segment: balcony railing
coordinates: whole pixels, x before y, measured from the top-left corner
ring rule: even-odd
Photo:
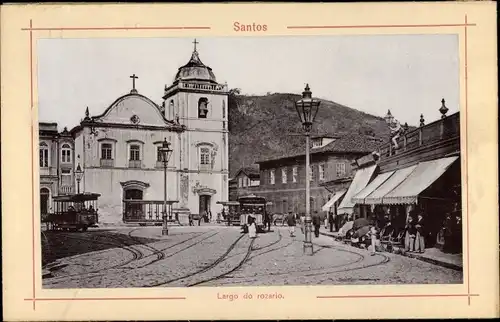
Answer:
[[[55,167],[40,167],[40,175],[45,176],[57,176],[57,168]]]
[[[129,160],[129,168],[140,168],[142,167],[142,163],[141,160]]]
[[[203,90],[216,91],[223,91],[226,89],[226,85],[214,84],[205,84],[193,83],[189,83],[179,82],[179,87],[187,89]]]
[[[125,223],[142,222],[152,222],[161,223],[163,219],[164,207],[164,201],[156,200],[123,200],[123,220]],[[178,220],[172,212],[172,205],[177,201],[167,201],[167,215],[168,221],[174,221]]]
[[[74,191],[74,187],[72,186],[60,186],[59,189],[59,194],[72,194]]]
[[[455,138],[459,136],[460,128],[460,124],[459,113],[455,113],[445,118],[420,127],[403,135],[401,135],[397,141],[399,148],[395,149],[392,142],[385,143],[379,147],[378,152],[381,158],[382,159],[406,152],[423,146],[427,146],[440,141]]]
[[[103,167],[113,167],[114,165],[114,159],[100,159],[100,166]]]

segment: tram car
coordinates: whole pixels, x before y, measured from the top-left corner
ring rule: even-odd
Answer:
[[[240,225],[240,203],[237,201],[225,201],[221,202],[216,202],[224,207],[225,216],[221,220],[229,226],[236,225],[236,226]]]
[[[250,195],[237,198],[240,205],[240,224],[245,231],[245,227],[247,227],[249,220],[249,215],[254,217],[258,232],[259,231],[264,231],[265,219],[267,215],[267,205],[265,197],[259,197],[254,195]]]
[[[49,213],[45,219],[49,230],[87,231],[88,227],[97,227],[98,222],[97,201],[101,194],[91,193],[82,193],[80,194],[64,195],[53,197],[53,213]]]

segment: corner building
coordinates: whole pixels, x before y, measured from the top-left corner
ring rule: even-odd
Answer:
[[[130,92],[118,98],[98,116],[90,116],[87,109],[84,120],[71,131],[75,141],[75,153],[84,171],[81,190],[101,194],[99,205],[100,222],[107,223],[161,219],[161,202],[164,198],[164,170],[159,150],[164,140],[168,141],[173,152],[168,164],[167,175],[167,199],[173,203],[173,212],[198,214],[209,210],[215,213],[220,210],[217,201],[228,201],[228,156],[227,105],[228,91],[227,85],[218,84],[211,68],[203,64],[195,47],[189,63],[179,68],[171,86],[166,86],[161,107],[135,89],[135,75],[133,75],[133,87]],[[181,221],[187,220],[187,216],[182,216]]]

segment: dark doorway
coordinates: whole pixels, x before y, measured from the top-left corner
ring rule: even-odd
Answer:
[[[138,189],[128,189],[124,191],[124,200],[125,198],[124,207],[125,207],[124,212],[124,218],[128,221],[134,221],[143,220],[145,216],[143,209],[144,204],[132,202],[126,202],[132,200],[143,200],[143,191]]]
[[[204,215],[206,211],[208,213],[210,210],[210,202],[211,196],[207,195],[200,195],[199,198],[199,213],[200,215]]]
[[[44,215],[48,213],[49,209],[49,203],[50,191],[46,188],[41,188],[40,191],[40,210],[42,215]]]

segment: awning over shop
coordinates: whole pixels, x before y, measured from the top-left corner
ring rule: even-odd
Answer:
[[[427,188],[440,177],[444,174],[447,169],[458,159],[458,155],[453,157],[443,158],[435,160],[419,163],[412,173],[398,186],[393,190],[385,195],[383,199],[383,204],[410,204],[416,202],[419,194]]]
[[[347,190],[344,189],[335,193],[333,197],[322,207],[322,211],[327,211],[345,194]]]
[[[386,194],[390,192],[405,180],[415,169],[418,166],[416,165],[398,170],[394,173],[381,185],[374,191],[367,196],[364,200],[365,200],[364,204],[382,204],[382,199]]]
[[[383,173],[379,175],[370,183],[368,185],[352,198],[352,202],[355,204],[365,204],[365,198],[372,193],[379,187],[390,177],[395,173],[395,171],[391,171],[389,172]]]
[[[369,181],[370,181],[377,166],[378,165],[372,165],[372,166],[364,168],[357,170],[352,182],[348,189],[344,198],[339,206],[337,213],[339,214],[351,214],[353,211],[354,204],[351,199],[359,192],[366,187]]]

